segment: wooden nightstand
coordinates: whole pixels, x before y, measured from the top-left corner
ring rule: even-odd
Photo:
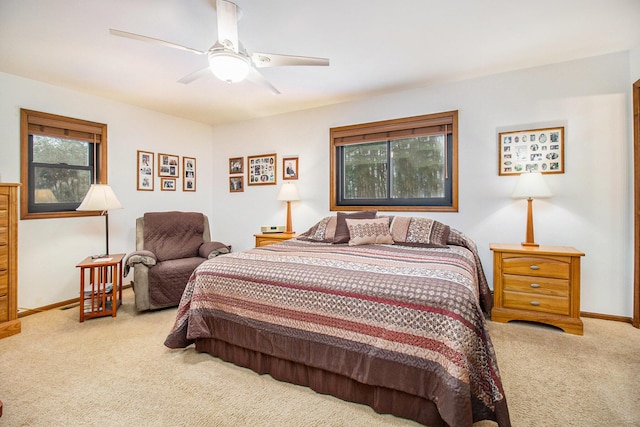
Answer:
[[[295,233],[265,233],[261,234],[254,234],[255,238],[255,246],[258,247],[265,246],[277,243],[294,238],[298,235]]]
[[[571,247],[548,246],[528,247],[516,244],[491,244],[490,248],[494,253],[494,306],[491,313],[491,320],[499,322],[507,322],[511,320],[522,320],[540,322],[556,326],[569,333],[583,335],[583,323],[580,318],[580,259],[585,254]]]

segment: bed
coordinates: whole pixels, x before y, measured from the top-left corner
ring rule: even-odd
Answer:
[[[492,299],[474,243],[462,233],[436,221],[411,217],[386,217],[386,231],[394,240],[388,243],[365,244],[369,236],[354,243],[355,226],[367,225],[367,219],[347,219],[351,236],[346,243],[335,244],[338,231],[345,221],[336,226],[335,216],[325,218],[298,238],[271,245],[217,257],[202,264],[192,274],[179,305],[175,323],[165,342],[168,348],[185,348],[195,343],[195,349],[277,379],[309,387],[318,392],[370,406],[376,411],[410,419],[429,426],[469,426],[480,420],[492,420],[502,427],[511,425],[494,351],[483,314],[490,312]]]

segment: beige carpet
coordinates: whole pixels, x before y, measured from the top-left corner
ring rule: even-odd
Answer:
[[[415,422],[376,413],[369,408],[315,393],[309,389],[276,381],[192,350],[169,350],[162,344],[173,323],[175,309],[137,315],[133,306],[133,292],[125,289],[125,300],[115,319],[108,317],[78,322],[78,308],[51,311],[22,318],[22,334],[0,340],[0,399],[4,404],[4,414],[0,419],[0,426],[361,426],[417,426]],[[515,323],[505,324],[489,323],[495,347],[514,426],[640,426],[640,331],[624,323],[585,319],[585,335],[581,337],[563,333],[551,327]],[[476,426],[493,426],[488,421]]]

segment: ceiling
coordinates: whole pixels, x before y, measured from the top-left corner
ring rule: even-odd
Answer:
[[[158,45],[110,35],[109,28],[131,32],[206,51],[217,39],[216,15],[212,0],[0,0],[0,71],[119,101],[168,114],[215,125],[337,103],[383,93],[626,50],[640,46],[640,1],[636,0],[316,0],[236,0],[243,13],[239,23],[239,39],[248,51],[330,58],[329,67],[282,67],[261,69],[262,73],[282,94],[274,95],[267,89],[249,82],[227,84],[209,75],[187,85],[176,82],[188,74],[207,65],[207,57]]]

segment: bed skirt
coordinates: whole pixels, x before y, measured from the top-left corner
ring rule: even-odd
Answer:
[[[434,403],[421,397],[386,388],[363,384],[347,377],[317,368],[286,360],[234,345],[224,341],[209,338],[196,340],[196,351],[208,353],[223,360],[252,370],[259,374],[268,374],[275,379],[289,383],[308,387],[319,393],[331,395],[346,401],[367,405],[379,414],[388,414],[412,420],[431,427],[443,427],[447,425],[440,416]]]

